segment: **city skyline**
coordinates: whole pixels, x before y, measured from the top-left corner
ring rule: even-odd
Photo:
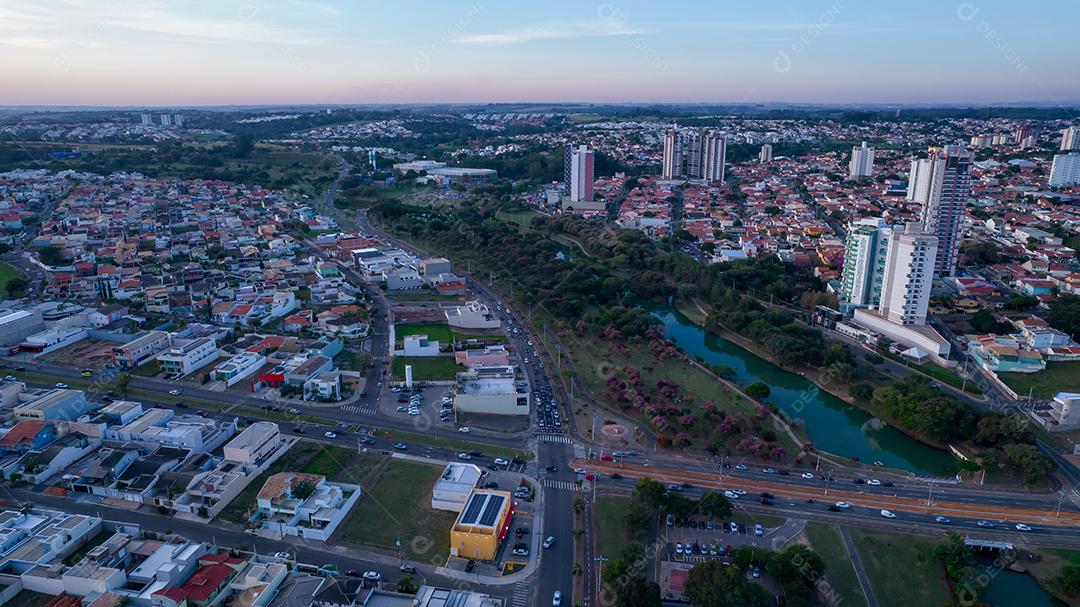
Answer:
[[[358,7],[338,2],[306,0],[212,4],[144,2],[122,6],[67,0],[47,5],[12,2],[0,3],[1,105],[166,105],[541,102],[654,103],[962,104],[1011,103],[1064,104],[1080,99],[1080,75],[1067,67],[1073,50],[1068,26],[1080,16],[1080,5],[1045,3],[1040,9],[998,1],[947,3],[913,2],[900,11],[882,7],[851,6],[842,2],[784,3],[765,11],[752,6],[714,6],[690,1],[673,8],[642,2],[582,4],[556,2],[528,11],[476,1],[450,5],[424,2]]]

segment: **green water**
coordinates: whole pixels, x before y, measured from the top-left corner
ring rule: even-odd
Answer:
[[[1001,607],[1066,607],[1065,603],[1059,600],[1042,588],[1034,577],[1023,573],[1019,573],[996,566],[991,558],[979,556],[975,568],[978,573],[969,584],[958,589],[962,601],[970,602],[974,594],[970,590],[977,594],[979,603]]]
[[[786,371],[739,346],[705,331],[671,306],[650,306],[649,311],[663,322],[668,337],[690,355],[697,356],[709,364],[725,365],[736,369],[734,380],[743,386],[760,380],[771,387],[771,395],[767,400],[775,404],[790,417],[802,421],[809,439],[821,450],[868,463],[879,461],[890,467],[907,470],[922,475],[955,474],[954,458],[945,451],[933,448],[911,438],[874,416],[831,395],[800,375]]]

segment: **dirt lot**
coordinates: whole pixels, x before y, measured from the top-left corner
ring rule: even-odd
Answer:
[[[119,345],[112,342],[100,340],[85,339],[69,346],[45,355],[41,359],[48,362],[82,368],[90,368],[96,370],[100,370],[111,363],[111,351],[114,346]]]

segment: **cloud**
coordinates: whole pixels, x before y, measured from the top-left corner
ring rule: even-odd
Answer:
[[[452,42],[460,44],[481,45],[504,45],[524,43],[536,40],[620,36],[644,34],[649,32],[629,25],[619,19],[595,19],[597,20],[562,23],[551,23],[522,27],[498,33],[466,34],[453,38]]]

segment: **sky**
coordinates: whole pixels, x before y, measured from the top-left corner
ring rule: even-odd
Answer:
[[[1073,0],[905,0],[638,1],[390,0],[0,0],[0,105],[209,106],[235,104],[314,104],[526,102],[675,103],[985,104],[1010,103],[1066,104],[1080,101],[1080,2]]]

